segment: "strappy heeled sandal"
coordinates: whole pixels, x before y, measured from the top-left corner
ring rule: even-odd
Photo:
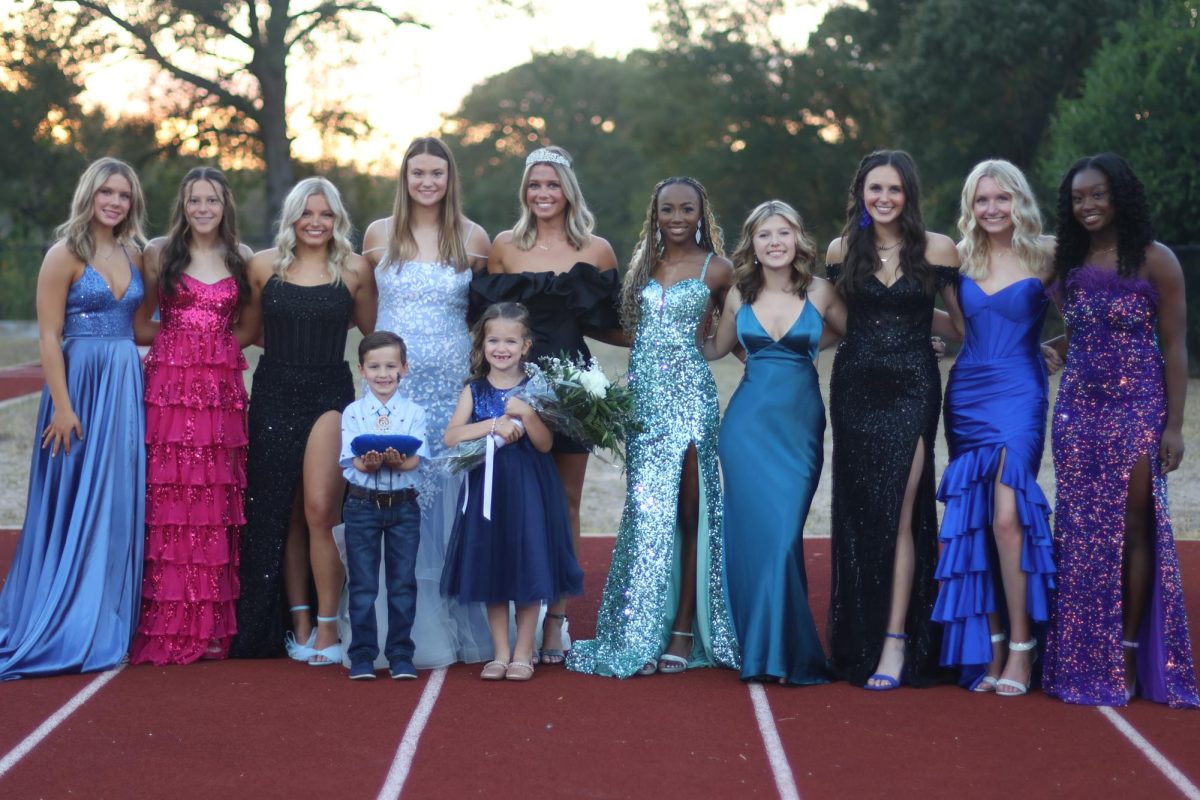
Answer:
[[[306,663],[310,666],[319,667],[340,665],[343,653],[342,643],[339,641],[334,644],[321,649],[313,648],[312,655]],[[317,623],[337,623],[337,617],[323,617],[318,615],[316,619]],[[313,642],[315,643],[316,628],[314,628]]]
[[[559,646],[556,648],[546,647],[547,643],[543,635],[542,647],[538,661],[543,665],[560,665],[564,663],[568,653],[562,647],[562,630],[568,619],[567,615],[563,614],[557,614],[547,611],[545,617],[551,619],[559,620]]]
[[[999,680],[999,676],[993,676],[985,674],[970,690],[975,693],[990,693],[995,691],[997,684]],[[1007,638],[1007,634],[1004,631],[991,635],[990,640],[992,644],[996,644],[1004,642]]]
[[[667,653],[663,653],[658,659],[657,668],[658,672],[665,674],[676,674],[684,672],[688,668],[689,660],[688,658]],[[690,640],[694,640],[694,633],[672,630],[670,633],[672,637],[684,637]]]
[[[314,648],[317,632],[314,625],[306,642],[302,644],[297,641],[292,630],[285,635],[285,650],[289,658],[297,661],[306,662],[316,654]],[[304,611],[311,611],[311,605],[297,605],[289,608],[289,613],[294,614]]]
[[[1126,703],[1130,702],[1137,693],[1137,679],[1135,674],[1133,680],[1129,681],[1126,675],[1126,687],[1125,693]],[[1139,642],[1126,640],[1122,640],[1121,645],[1124,650],[1132,650],[1136,651],[1140,646]]]
[[[900,677],[880,673],[875,673],[868,678],[868,682],[863,685],[863,688],[870,691],[889,691],[900,687]],[[889,638],[899,640],[906,644],[908,638],[906,634],[902,633],[885,632],[885,638]],[[879,681],[881,685],[871,685],[869,681]]]
[[[1016,697],[1026,695],[1032,682],[1033,660],[1030,664],[1030,680],[1023,684],[1012,679],[1000,678],[996,685],[996,695],[1002,697]],[[1026,652],[1034,649],[1038,643],[1035,637],[1025,642],[1018,643],[1010,640],[1008,646],[1009,652]],[[1001,687],[1013,689],[1013,692],[1000,692]]]

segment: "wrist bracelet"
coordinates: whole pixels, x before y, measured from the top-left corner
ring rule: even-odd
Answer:
[[[490,433],[495,435],[498,417],[493,417],[491,423],[491,428]]]

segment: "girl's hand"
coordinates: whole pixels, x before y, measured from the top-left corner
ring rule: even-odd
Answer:
[[[1044,358],[1047,370],[1049,374],[1053,375],[1062,368],[1064,362],[1057,349],[1048,344],[1041,344],[1041,351]]]
[[[494,433],[502,437],[506,444],[511,444],[517,441],[524,433],[523,427],[519,425],[507,416],[497,418]]]
[[[84,436],[81,423],[72,409],[55,411],[49,424],[42,432],[42,449],[51,446],[51,457],[57,456],[60,446],[65,455],[70,455],[71,449],[71,432],[82,442]]]
[[[1180,467],[1185,447],[1181,431],[1169,430],[1164,431],[1160,443],[1160,461],[1163,473],[1169,473]]]
[[[389,447],[384,452],[382,456],[383,460],[387,467],[394,470],[400,468],[406,460],[406,456],[393,448]]]
[[[507,399],[504,413],[510,417],[523,418],[529,413],[533,412],[532,407],[524,401],[515,397],[511,397]]]

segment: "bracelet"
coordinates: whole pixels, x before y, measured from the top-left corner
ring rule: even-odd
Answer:
[[[495,434],[498,420],[498,417],[493,417],[491,423],[491,427],[490,434]]]

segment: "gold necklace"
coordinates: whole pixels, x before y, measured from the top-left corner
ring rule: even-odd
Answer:
[[[1101,255],[1106,253],[1113,252],[1117,250],[1117,245],[1105,249],[1099,250],[1088,249],[1089,256],[1094,255]]]
[[[892,244],[884,246],[877,244],[875,246],[879,258],[882,264],[886,264],[895,257],[895,253],[886,257],[881,254],[890,250],[894,250],[901,245],[902,241],[899,240]]]

